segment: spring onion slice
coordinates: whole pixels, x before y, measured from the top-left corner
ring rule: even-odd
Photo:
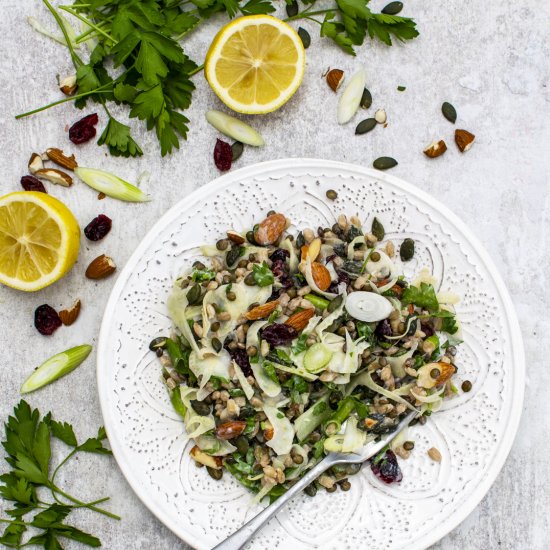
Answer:
[[[170,316],[196,354],[200,356],[201,352],[197,344],[187,321],[186,313],[186,309],[188,306],[187,291],[176,285],[168,298],[167,305]]]
[[[246,144],[259,147],[265,144],[264,140],[260,134],[255,129],[236,118],[216,110],[209,110],[206,114],[206,119],[212,126],[225,135],[236,140]]]
[[[48,359],[37,368],[24,382],[19,391],[23,394],[28,393],[36,390],[54,381],[76,369],[88,356],[92,349],[92,345],[84,344],[69,349],[53,356]]]
[[[367,77],[365,69],[362,69],[353,75],[340,98],[337,111],[337,120],[339,124],[344,124],[350,121],[357,111],[359,107],[361,99],[366,83],[366,79]]]
[[[102,192],[106,195],[119,200],[130,202],[146,202],[152,199],[138,188],[115,175],[102,170],[82,167],[77,167],[74,172],[83,182],[97,191]]]
[[[266,415],[273,428],[273,436],[270,440],[266,442],[266,445],[272,448],[277,455],[281,455],[288,454],[291,449],[295,433],[294,427],[290,421],[278,408],[267,405],[264,405],[264,412]]]
[[[329,396],[328,394],[319,399],[295,420],[294,424],[298,441],[302,441],[331,415],[333,411],[331,409],[328,405]]]

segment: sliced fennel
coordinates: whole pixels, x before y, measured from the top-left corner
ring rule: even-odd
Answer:
[[[224,456],[234,452],[238,449],[227,440],[221,440],[211,435],[204,434],[196,437],[195,442],[201,450],[212,456]]]
[[[231,358],[227,350],[221,349],[219,353],[209,353],[207,356],[202,349],[199,355],[193,350],[189,357],[189,367],[193,373],[200,381],[199,388],[196,399],[200,401],[204,400],[210,392],[205,387],[212,375],[229,381],[229,367],[231,363]]]
[[[269,377],[266,373],[263,367],[263,359],[258,353],[258,361],[255,363],[251,363],[251,368],[257,383],[261,390],[269,397],[276,397],[281,393],[281,389],[280,385]],[[246,344],[247,348],[253,346],[259,349],[259,340],[258,333],[261,328],[267,324],[267,321],[259,320],[251,324],[246,335]]]
[[[187,294],[188,290],[180,287],[176,284],[168,298],[167,305],[170,316],[176,326],[181,332],[185,339],[196,354],[200,356],[201,352],[196,342],[188,322],[186,315],[186,309],[188,306]]]
[[[206,114],[207,121],[215,128],[225,135],[243,143],[254,146],[263,146],[265,143],[261,135],[250,126],[236,118],[216,110],[209,110]]]
[[[288,251],[290,255],[288,262],[289,262],[289,272],[292,274],[298,271],[299,260],[294,250],[293,243],[287,238],[280,243],[279,247],[283,249]]]
[[[354,260],[355,245],[360,244],[366,244],[365,238],[363,235],[359,235],[361,236],[356,237],[348,244],[347,251],[347,256],[348,260]]]
[[[293,425],[290,421],[278,408],[267,405],[264,405],[264,411],[273,428],[273,437],[265,443],[274,450],[277,455],[281,455],[288,454],[291,449],[293,440],[295,433]]]
[[[333,413],[328,404],[329,395],[325,395],[314,403],[303,413],[295,420],[294,424],[298,441],[302,441],[328,418]]]
[[[300,455],[303,460],[298,466],[293,468],[292,472],[286,475],[286,480],[290,481],[297,478],[301,476],[302,472],[308,468],[308,454],[302,446],[296,444],[292,444],[291,451],[296,455]]]
[[[238,380],[240,385],[244,392],[247,399],[250,400],[254,394],[254,390],[248,381],[242,370],[238,364],[234,360],[232,364],[234,369]]]
[[[115,175],[102,170],[82,167],[78,167],[74,171],[77,176],[85,183],[97,191],[102,192],[106,195],[119,200],[131,202],[146,202],[152,199],[138,188]]]
[[[37,368],[24,382],[19,391],[23,394],[28,393],[36,390],[58,379],[76,369],[88,356],[92,350],[92,346],[87,344],[74,347],[53,356],[48,359]]]

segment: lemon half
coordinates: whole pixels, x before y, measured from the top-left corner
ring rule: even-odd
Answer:
[[[279,19],[267,15],[244,16],[231,22],[221,29],[210,46],[205,61],[205,75],[212,89],[225,104],[235,111],[248,114],[264,114],[276,110],[289,100],[302,82],[305,66],[305,52],[300,37],[293,28]]]
[[[28,291],[36,291],[58,280],[69,271],[77,259],[80,239],[80,228],[74,216],[68,208],[58,200],[44,193],[23,191],[9,194],[0,198],[0,282],[16,289]]]

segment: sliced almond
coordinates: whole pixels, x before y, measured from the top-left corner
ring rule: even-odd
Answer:
[[[309,245],[308,249],[307,254],[312,262],[316,260],[319,255],[321,248],[321,239],[319,238],[315,238]]]
[[[113,260],[109,257],[105,255],[101,255],[96,258],[91,262],[86,270],[85,275],[87,278],[97,280],[105,278],[113,273],[116,269],[116,265]]]
[[[283,233],[287,226],[287,221],[284,215],[279,213],[276,213],[269,216],[261,222],[255,232],[254,237],[257,243],[261,245],[267,245],[275,243]]]
[[[307,325],[309,321],[315,313],[315,308],[307,308],[309,309],[304,309],[290,316],[290,317],[283,323],[292,327],[297,331],[303,330]]]
[[[329,86],[332,90],[332,91],[336,92],[343,82],[344,80],[344,71],[337,69],[330,69],[326,75],[326,81]]]
[[[424,365],[418,370],[418,377],[417,382],[418,386],[426,389],[430,389],[443,384],[451,378],[456,372],[456,367],[450,363],[442,362],[432,362]],[[433,375],[437,373],[439,372],[435,378]]]
[[[268,316],[277,308],[279,301],[275,300],[256,307],[252,309],[245,314],[246,319],[251,320],[256,320],[264,318]]]
[[[428,147],[423,150],[424,154],[430,158],[436,158],[444,154],[447,149],[446,143],[442,140],[437,141],[433,141]]]
[[[272,439],[274,434],[274,428],[271,426],[269,426],[264,429],[263,434],[265,440],[268,441]]]
[[[49,148],[46,150],[46,154],[49,159],[56,164],[66,169],[73,170],[78,167],[74,154],[69,157],[64,154],[63,151],[57,148]]]
[[[65,173],[60,170],[51,168],[37,170],[34,175],[42,179],[44,179],[58,185],[61,185],[65,187],[70,187],[73,183],[72,177]]]
[[[71,308],[65,310],[59,311],[59,316],[64,326],[69,326],[75,322],[79,315],[81,307],[81,303],[80,300],[76,300]]]
[[[76,91],[78,87],[77,83],[77,79],[76,75],[69,75],[61,80],[59,83],[60,90],[66,95],[69,96],[73,95]]]
[[[311,265],[313,279],[320,290],[324,291],[328,289],[332,281],[330,273],[326,267],[320,263],[314,261]]]
[[[455,132],[455,141],[458,147],[461,152],[465,152],[469,150],[472,146],[475,140],[475,135],[463,129],[456,129]]]
[[[222,458],[218,456],[212,456],[202,451],[201,451],[199,447],[195,445],[190,452],[190,456],[197,462],[211,468],[216,469],[222,469]]]
[[[229,240],[230,240],[234,243],[238,244],[242,244],[245,242],[245,238],[241,235],[235,231],[231,230],[230,230],[226,233]]]
[[[42,160],[41,156],[35,153],[32,153],[28,163],[28,168],[31,174],[36,174],[36,172],[44,168],[43,160]]]

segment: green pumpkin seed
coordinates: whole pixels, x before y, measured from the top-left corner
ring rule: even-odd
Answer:
[[[203,416],[207,416],[210,414],[211,410],[209,405],[201,401],[193,400],[191,400],[191,406],[195,412],[199,415]]]
[[[234,443],[237,448],[238,452],[244,457],[247,453],[249,449],[249,443],[246,437],[242,435],[237,438],[236,439]]]
[[[457,118],[457,114],[456,110],[453,105],[445,101],[442,105],[441,109],[444,116],[447,120],[454,124],[455,123]]]
[[[311,38],[308,32],[308,31],[301,27],[300,26],[297,32],[303,44],[304,48],[305,49],[306,49],[310,46],[311,42]]]
[[[415,244],[414,240],[410,238],[406,238],[401,245],[400,250],[400,257],[402,261],[408,261],[412,259],[414,255],[415,248]]]
[[[305,494],[311,497],[314,497],[317,493],[317,488],[314,482],[305,488],[304,491]]]
[[[297,0],[293,0],[291,3],[286,5],[286,12],[288,17],[293,17],[297,15],[299,11],[299,8]]]
[[[231,147],[232,151],[232,161],[234,162],[240,158],[243,152],[244,147],[243,143],[239,141],[235,141],[232,145]]]
[[[218,353],[220,352],[222,348],[222,344],[220,340],[217,338],[212,338],[212,339],[211,343],[214,350]]]
[[[152,351],[156,351],[159,349],[164,349],[166,344],[166,337],[157,337],[151,341],[149,345],[149,349]]]
[[[396,15],[402,11],[403,7],[403,3],[399,1],[394,1],[392,2],[391,2],[383,8],[381,12],[384,14],[391,15]]]
[[[355,134],[357,135],[361,135],[369,132],[374,129],[377,125],[377,123],[376,119],[372,118],[368,118],[360,122],[357,126],[355,130]]]
[[[206,468],[209,475],[215,480],[219,480],[221,479],[223,475],[223,471],[221,468],[219,469],[212,468],[207,466]]]
[[[380,221],[375,217],[372,223],[371,229],[371,233],[376,237],[378,241],[382,241],[383,240],[385,235],[385,231],[384,227]]]
[[[406,87],[401,85],[397,87],[397,90],[401,92],[405,91],[406,89]]]
[[[390,157],[379,157],[373,162],[373,166],[375,169],[382,170],[386,170],[396,166],[398,163],[396,160]]]
[[[330,313],[334,312],[341,305],[343,300],[343,297],[344,296],[340,295],[330,301],[329,305],[327,307],[327,312]]]
[[[254,232],[252,231],[248,231],[246,234],[246,238],[249,243],[253,245],[257,245],[257,244],[254,237]]]
[[[368,109],[372,104],[372,96],[370,92],[366,87],[363,91],[362,98],[361,96],[360,106],[365,109]]]
[[[237,261],[241,256],[241,249],[245,250],[244,249],[243,247],[234,247],[228,251],[226,255],[226,263],[228,268],[231,268]]]
[[[199,284],[194,284],[188,291],[186,296],[188,301],[189,305],[196,305],[200,301],[202,292],[201,291],[201,285]]]

